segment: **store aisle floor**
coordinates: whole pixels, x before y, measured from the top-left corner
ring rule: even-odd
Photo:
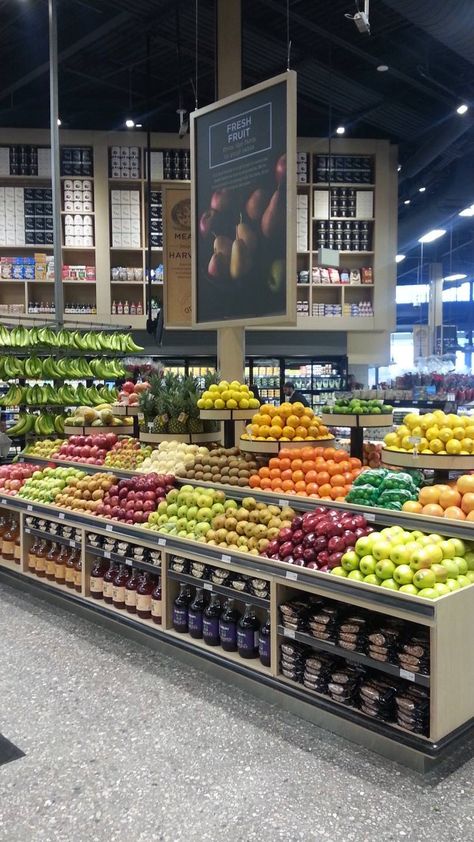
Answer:
[[[449,774],[449,768],[422,776],[399,767],[188,667],[103,629],[67,611],[0,583],[0,732],[24,751],[26,756],[0,767],[0,841],[5,842],[149,842],[153,841],[228,842],[319,840],[441,840],[465,842],[474,839],[473,781],[474,759]]]

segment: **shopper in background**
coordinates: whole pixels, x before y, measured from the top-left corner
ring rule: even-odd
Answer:
[[[294,403],[298,402],[302,403],[304,407],[309,407],[309,403],[302,393],[296,390],[295,389],[293,384],[289,381],[284,384],[283,389],[284,394],[288,397],[288,403]]]
[[[252,383],[249,387],[249,388],[253,395],[255,399],[259,400],[260,401],[261,400],[259,390],[257,385]]]

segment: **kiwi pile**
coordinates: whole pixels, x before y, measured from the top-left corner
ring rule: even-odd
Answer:
[[[264,460],[256,460],[252,454],[242,454],[237,447],[229,448],[219,447],[210,451],[208,455],[197,454],[194,466],[186,471],[186,478],[207,482],[213,482],[227,485],[243,487],[248,486],[250,476],[257,471]]]

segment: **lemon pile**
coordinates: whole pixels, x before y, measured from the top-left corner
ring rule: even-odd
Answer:
[[[298,441],[328,439],[334,438],[329,432],[327,427],[323,425],[321,419],[315,415],[312,409],[306,407],[301,403],[297,402],[292,404],[286,403],[279,406],[267,405],[261,406],[259,412],[253,416],[251,423],[247,427],[247,432],[242,435],[243,439],[275,441]]]
[[[451,413],[447,414],[440,410],[422,415],[410,413],[405,416],[402,424],[393,432],[387,434],[384,439],[386,450],[410,452],[417,448],[418,452],[425,454],[456,455],[467,455],[474,454],[474,418]]]
[[[235,380],[230,383],[224,380],[216,384],[210,385],[207,391],[205,391],[197,402],[198,408],[203,410],[244,409],[256,409],[260,407],[260,403],[253,395],[248,386]]]

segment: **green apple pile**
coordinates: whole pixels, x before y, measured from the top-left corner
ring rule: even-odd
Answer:
[[[151,513],[145,526],[153,531],[174,535],[220,547],[227,550],[233,550],[257,555],[265,550],[271,540],[277,536],[281,528],[289,527],[295,514],[292,508],[257,502],[253,497],[244,498],[239,505],[235,500],[227,499],[224,492],[196,486],[184,485],[179,489],[172,489],[166,496],[166,500],[160,503],[156,512]]]
[[[27,479],[17,494],[18,497],[28,500],[43,503],[52,503],[58,494],[69,485],[71,479],[81,480],[87,476],[85,472],[72,467],[57,467],[55,468],[47,467],[42,470],[35,471],[29,479]]]
[[[355,415],[364,414],[374,415],[385,414],[391,414],[393,411],[393,406],[384,404],[383,400],[374,399],[370,400],[366,400],[359,398],[338,398],[333,406],[323,406],[322,412],[332,414],[351,414]]]
[[[434,599],[474,583],[474,545],[457,538],[446,538],[437,533],[427,534],[420,531],[406,531],[400,526],[392,526],[359,538],[354,548],[345,552],[338,567],[331,570],[332,574],[379,586],[428,599]]]

